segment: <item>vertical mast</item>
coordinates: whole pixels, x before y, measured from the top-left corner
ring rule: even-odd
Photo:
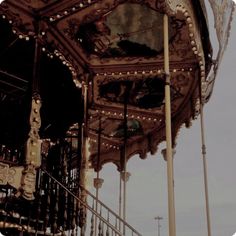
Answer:
[[[124,97],[124,139],[123,150],[124,166],[123,165],[124,171],[123,169],[124,177],[123,182],[124,186],[123,193],[123,220],[126,221],[126,183],[127,181],[126,176],[127,172],[126,168],[127,162],[126,152],[127,136],[127,120],[128,122],[127,116],[128,110],[127,112],[128,102],[128,89],[126,86],[126,89]],[[123,232],[125,236],[125,226]]]
[[[205,136],[204,127],[204,119],[203,102],[203,97],[201,98],[200,107],[200,115],[201,129],[201,133],[202,151],[203,166],[204,178],[204,184],[205,196],[206,212],[207,224],[208,236],[211,236],[211,229],[210,212],[209,202],[208,191],[208,184],[207,169],[206,152]]]
[[[167,155],[167,170],[168,192],[168,205],[169,225],[169,236],[176,236],[175,217],[174,192],[174,185],[173,166],[172,145],[171,123],[171,108],[170,87],[170,81],[169,60],[169,45],[168,24],[168,17],[165,13],[163,21],[164,35],[164,65],[166,81],[165,90],[165,113],[166,135],[166,141],[167,149],[166,147]]]

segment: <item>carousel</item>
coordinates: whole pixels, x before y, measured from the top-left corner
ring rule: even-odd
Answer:
[[[190,127],[192,121],[200,115],[202,126],[202,150],[204,167],[206,167],[203,114],[204,104],[209,100],[212,93],[215,79],[228,40],[231,21],[235,4],[229,0],[221,2],[214,0],[208,0],[215,16],[215,24],[219,45],[218,55],[214,59],[208,30],[207,11],[203,0],[72,0],[4,0],[0,5],[0,190],[0,232],[4,235],[15,236],[22,235],[88,235],[92,236],[127,235],[142,235],[126,222],[126,182],[129,176],[126,166],[129,159],[136,155],[143,159],[156,153],[161,142],[166,141],[166,148],[163,153],[167,166],[169,236],[175,236],[175,218],[173,172],[173,155],[177,136],[182,126]],[[120,200],[119,212],[115,212],[100,201],[98,193],[103,181],[100,177],[100,171],[106,163],[114,163],[120,175]],[[96,195],[91,194],[86,187],[87,174],[91,170],[95,171],[94,185],[96,189]],[[211,236],[210,217],[208,202],[206,168],[204,168],[207,223],[208,236]]]

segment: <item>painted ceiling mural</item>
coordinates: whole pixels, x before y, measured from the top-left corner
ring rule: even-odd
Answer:
[[[114,10],[103,15],[98,21],[81,24],[76,36],[81,45],[88,54],[96,54],[103,57],[111,57],[118,56],[116,57],[129,56],[145,56],[152,57],[158,55],[163,49],[163,15],[143,5],[126,3],[121,5],[120,5]],[[185,22],[172,18],[170,25],[170,42],[174,39]]]
[[[149,77],[144,80],[130,81],[131,80],[119,81],[113,81],[100,86],[100,97],[105,99],[107,101],[124,104],[125,103],[141,108],[147,109],[150,108],[157,108],[163,105],[164,95],[164,91],[165,81],[162,79]],[[175,99],[181,95],[180,91],[172,87],[172,99]]]

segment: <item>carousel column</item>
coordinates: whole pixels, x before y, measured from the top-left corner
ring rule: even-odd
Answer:
[[[119,217],[122,218],[122,170],[120,170],[119,179]],[[119,231],[121,231],[121,221],[119,221],[118,224]]]
[[[97,151],[97,175],[95,179],[94,177],[94,186],[96,190],[96,198],[95,207],[95,211],[98,212],[98,205],[99,193],[99,189],[101,188],[104,181],[101,177],[100,179],[100,164],[101,142],[101,134],[102,130],[101,123],[101,113],[99,116],[99,124],[98,137],[97,144],[98,142]],[[94,225],[95,231],[95,236],[97,235],[97,216],[95,216],[95,227]]]
[[[82,85],[82,93],[84,104],[84,115],[83,119],[81,136],[82,159],[81,163],[80,184],[82,187],[81,194],[80,198],[86,203],[87,199],[87,195],[85,191],[83,189],[84,187],[86,190],[87,180],[87,171],[89,167],[88,168],[89,148],[89,143],[87,122],[88,120],[88,85],[89,75],[85,73],[84,78],[85,76],[84,81]],[[83,206],[81,210],[80,208],[81,215],[80,213],[81,229],[81,236],[85,236],[86,226],[86,210]]]
[[[130,174],[131,173],[127,172],[127,148],[128,130],[128,126],[127,128],[128,120],[128,104],[129,90],[127,87],[124,94],[124,134],[123,145],[123,149],[121,149],[121,171],[122,169],[124,170],[120,172],[120,187],[122,191],[122,182],[123,184],[123,220],[126,221],[126,202],[127,198],[126,194],[127,186],[127,182],[130,176]],[[123,235],[125,235],[126,234],[125,229],[125,225],[123,225]],[[121,214],[121,210],[120,208],[120,212]],[[120,229],[120,225],[119,223],[119,227]]]
[[[28,139],[26,143],[26,165],[22,173],[22,177],[20,191],[23,197],[28,200],[33,200],[34,196],[36,181],[36,170],[41,164],[41,141],[38,133],[41,126],[40,107],[41,109],[41,99],[39,93],[39,65],[40,55],[39,36],[36,36],[35,41],[35,46],[34,65],[33,70],[32,93],[32,99],[30,117],[30,130]]]
[[[85,81],[82,85],[82,95],[84,103],[84,114],[82,126],[82,134],[81,141],[82,145],[81,146],[82,150],[81,173],[80,179],[80,183],[84,188],[86,185],[86,168],[88,168],[88,163],[89,147],[88,133],[87,129],[88,111],[88,75],[86,74],[84,79]]]
[[[169,236],[174,236],[176,235],[175,214],[174,193],[174,186],[173,165],[172,145],[171,116],[171,107],[170,86],[170,81],[169,60],[169,44],[168,21],[168,17],[165,13],[163,20],[164,34],[164,66],[166,79],[165,92],[165,114],[166,136],[166,151],[167,167],[167,171],[168,193],[168,207],[169,229]]]

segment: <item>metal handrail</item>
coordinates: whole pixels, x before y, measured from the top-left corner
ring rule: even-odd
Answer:
[[[114,231],[117,235],[122,236],[124,235],[118,230],[100,214],[97,212],[85,202],[83,201],[79,198],[71,191],[66,187],[59,181],[48,172],[48,171],[41,167],[40,169],[46,174],[54,181],[60,186],[68,193],[72,196],[79,202],[87,209],[99,219]],[[96,201],[111,214],[118,220],[126,227],[132,232],[132,235],[143,236],[135,230],[135,229],[122,219],[112,210],[103,203],[97,199],[96,198],[96,197],[87,190],[84,187],[80,186],[81,189],[86,192],[89,196],[93,198],[94,201]]]
[[[104,208],[110,213],[116,217],[116,219],[117,219],[127,227],[134,233],[138,236],[143,236],[138,232],[130,225],[119,216],[112,210],[103,203],[100,200],[96,199],[96,197],[86,189],[84,187],[80,186],[80,188],[86,192],[86,194],[90,195],[93,199],[95,201],[96,201]]]
[[[108,222],[107,221],[106,219],[101,216],[93,209],[87,204],[79,198],[72,192],[59,181],[55,178],[47,171],[41,167],[40,169],[46,174],[61,187],[68,193],[72,196],[87,209],[91,212],[97,217],[104,223],[111,228],[114,232],[120,236],[122,236],[122,233],[116,229],[113,225]]]

